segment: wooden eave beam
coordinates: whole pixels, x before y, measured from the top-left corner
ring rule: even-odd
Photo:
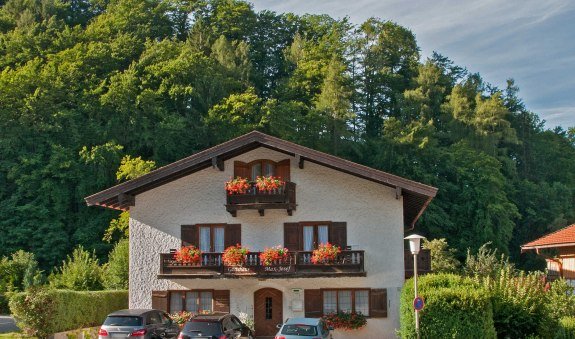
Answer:
[[[212,168],[216,168],[217,167],[220,171],[224,171],[225,167],[224,168],[224,163],[223,158],[215,156],[217,157],[212,157],[211,161],[212,163]]]

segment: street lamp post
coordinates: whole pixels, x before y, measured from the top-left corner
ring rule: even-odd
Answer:
[[[425,239],[425,237],[415,234],[408,236],[403,239],[409,240],[410,250],[413,255],[414,265],[413,263],[414,271],[414,300],[415,322],[415,326],[416,334],[418,339],[420,338],[419,323],[419,309],[415,305],[419,298],[417,288],[417,256],[420,250],[420,245],[421,239]]]

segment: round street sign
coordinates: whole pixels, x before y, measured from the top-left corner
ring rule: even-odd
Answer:
[[[424,302],[422,298],[418,296],[419,297],[414,298],[413,302],[413,306],[416,311],[419,311],[423,309],[424,307]]]

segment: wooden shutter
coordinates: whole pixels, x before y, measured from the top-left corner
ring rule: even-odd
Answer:
[[[276,176],[280,178],[281,180],[286,181],[290,181],[290,160],[286,159],[281,161],[276,164]]]
[[[216,312],[222,312],[229,313],[230,311],[230,291],[228,290],[214,290],[213,293],[213,311]]]
[[[166,291],[152,291],[152,308],[166,312],[168,312],[168,292]]]
[[[284,247],[291,251],[298,251],[302,249],[301,242],[301,232],[299,223],[284,223]]]
[[[250,178],[251,173],[249,169],[248,164],[240,161],[234,161],[234,179],[235,177]]]
[[[181,234],[182,246],[195,245],[193,246],[199,247],[199,242],[198,229],[197,225],[182,225],[181,228]]]
[[[310,318],[318,318],[322,316],[323,310],[323,305],[322,294],[320,289],[305,289],[304,292],[305,317]]]
[[[333,222],[329,230],[329,241],[333,244],[341,247],[342,250],[345,250],[347,245],[347,227],[346,222]]]
[[[370,316],[373,318],[387,318],[387,304],[388,306],[387,297],[387,289],[371,289],[370,294]]]
[[[227,224],[226,226],[225,224],[224,237],[224,244],[225,248],[239,244],[241,245],[241,224]]]

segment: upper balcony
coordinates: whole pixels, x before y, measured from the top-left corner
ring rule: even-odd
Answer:
[[[285,209],[290,216],[292,215],[292,211],[296,209],[296,184],[292,182],[285,182],[284,185],[276,189],[269,191],[258,190],[256,186],[252,183],[245,193],[235,194],[226,194],[227,200],[226,209],[232,216],[236,217],[238,210],[258,210],[260,217],[264,215],[266,209]]]
[[[157,278],[219,278],[242,277],[273,278],[325,277],[358,276],[367,276],[364,267],[364,250],[342,250],[335,260],[325,263],[315,264],[311,261],[312,251],[304,251],[290,252],[288,258],[274,261],[271,265],[265,266],[260,260],[260,252],[251,252],[247,255],[245,264],[238,266],[226,266],[222,260],[222,253],[202,253],[200,262],[196,264],[183,264],[176,261],[171,253],[160,253],[160,272]]]

